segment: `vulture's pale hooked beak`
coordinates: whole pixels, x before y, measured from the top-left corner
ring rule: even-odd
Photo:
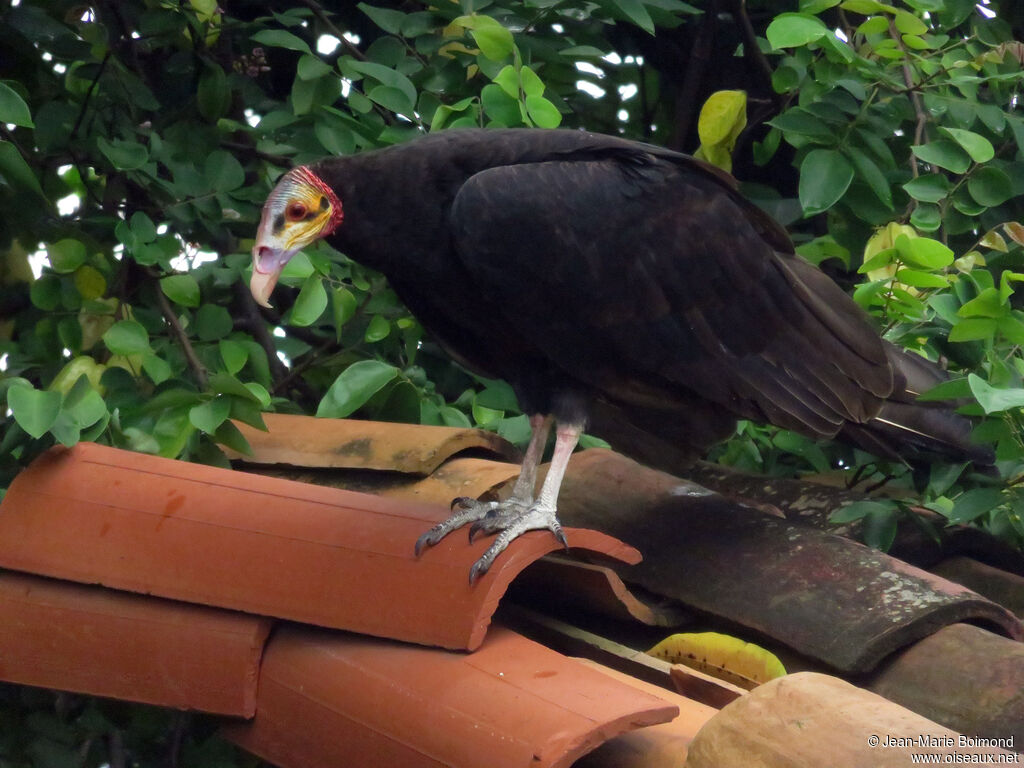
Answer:
[[[269,299],[284,267],[294,254],[294,250],[288,250],[262,243],[260,237],[253,249],[253,268],[250,283],[250,291],[256,302],[262,306],[270,308]]]

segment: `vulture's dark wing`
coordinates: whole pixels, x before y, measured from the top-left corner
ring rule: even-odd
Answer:
[[[874,415],[893,386],[892,372],[879,337],[859,308],[827,277],[795,256],[775,252],[781,238],[764,226],[764,217],[715,177],[681,156],[657,157],[642,151],[598,158],[570,159],[494,168],[475,175],[461,188],[450,213],[455,248],[476,281],[486,312],[500,313],[553,364],[624,406],[663,407],[685,389],[743,416],[806,432],[832,436],[845,420],[863,421]]]

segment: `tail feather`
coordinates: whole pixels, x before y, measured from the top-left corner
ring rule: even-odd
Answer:
[[[934,363],[887,343],[886,351],[894,372],[894,390],[875,417],[865,423],[846,423],[839,432],[839,438],[881,457],[898,460],[923,461],[938,459],[952,462],[969,461],[980,467],[991,466],[995,460],[992,448],[971,442],[972,421],[954,412],[956,401],[918,402],[918,396],[948,379],[948,375]]]

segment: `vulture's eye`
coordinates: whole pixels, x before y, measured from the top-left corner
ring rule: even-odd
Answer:
[[[290,221],[294,222],[302,220],[305,218],[308,212],[307,206],[301,202],[291,202],[286,209],[286,218]]]

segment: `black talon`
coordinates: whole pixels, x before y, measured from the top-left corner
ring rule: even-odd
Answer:
[[[569,546],[568,541],[563,529],[560,527],[552,531],[555,537],[562,545],[567,552],[569,550]]]
[[[484,526],[482,525],[482,521],[476,521],[469,527],[468,533],[469,543],[473,543],[475,539],[477,534],[484,530]]]
[[[415,543],[414,548],[415,557],[419,557],[426,548],[433,546],[436,542],[432,541],[432,530],[429,530],[420,536]]]
[[[453,511],[458,507],[464,506],[468,504],[473,502],[474,500],[469,497],[464,496],[453,499],[450,505],[450,510]]]

